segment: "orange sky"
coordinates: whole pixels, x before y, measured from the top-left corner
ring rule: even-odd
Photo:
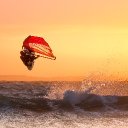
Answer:
[[[121,75],[123,74],[128,75],[128,65],[127,67],[128,59],[128,1],[126,0],[85,0],[20,0],[22,1],[14,0],[2,0],[0,6],[0,47],[1,62],[0,65],[0,75],[21,75],[49,77],[64,76],[83,76],[86,74],[97,73],[97,72],[109,74],[117,74]],[[36,62],[34,67],[32,71],[28,71],[19,58],[19,54],[23,40],[29,35],[34,35],[43,37],[50,45],[52,49],[57,58],[55,61],[39,58]]]

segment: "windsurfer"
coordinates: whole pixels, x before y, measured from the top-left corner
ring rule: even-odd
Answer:
[[[34,60],[38,58],[40,56],[35,56],[35,53],[27,49],[24,49],[20,52],[21,56],[20,57],[23,62],[25,65],[25,67],[26,65],[28,69],[31,70],[32,70],[32,69],[34,65]]]
[[[55,60],[57,58],[53,55],[52,50],[49,45],[42,37],[32,36],[31,35],[29,36],[23,41],[22,50],[20,53],[20,57],[24,64],[29,70],[33,70],[32,69],[34,65],[34,60],[39,57],[43,57],[49,59]]]

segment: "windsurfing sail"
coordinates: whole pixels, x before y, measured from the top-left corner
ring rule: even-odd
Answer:
[[[29,36],[24,40],[22,48],[24,48],[28,49],[33,52],[40,57],[42,57],[55,60],[57,58],[53,55],[52,50],[49,45],[42,37],[32,36],[31,35]]]

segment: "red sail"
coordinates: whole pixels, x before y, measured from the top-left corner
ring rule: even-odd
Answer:
[[[49,57],[55,59],[55,57],[52,52],[52,50],[49,45],[42,37],[33,36],[29,36],[24,40],[23,44],[23,48],[24,47],[36,53],[40,54],[40,56],[47,57]]]

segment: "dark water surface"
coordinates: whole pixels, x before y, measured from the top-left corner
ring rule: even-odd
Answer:
[[[0,128],[59,128],[128,128],[128,81],[112,82],[97,82],[93,81],[73,82],[61,82],[57,81],[53,82],[40,82],[42,81],[34,82],[17,82],[1,81],[0,84]]]

